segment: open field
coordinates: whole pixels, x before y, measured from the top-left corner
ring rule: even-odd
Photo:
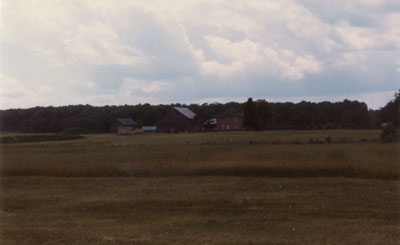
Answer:
[[[130,136],[102,135],[88,135],[81,139],[62,141],[1,144],[1,199],[0,218],[1,240],[6,244],[114,243],[153,244],[222,244],[264,243],[335,244],[351,243],[366,244],[397,244],[400,240],[400,144],[381,144],[379,131],[286,131],[282,132],[246,132],[136,135]]]
[[[1,226],[3,244],[58,244],[62,243],[81,244],[105,243],[134,244],[244,244],[252,243],[343,244],[398,244],[400,238],[399,181],[390,181],[332,178],[298,178],[192,177],[124,178],[65,178],[43,177],[2,177],[1,182],[2,188],[1,197],[2,201]]]
[[[10,135],[5,134],[0,137],[0,143],[3,144],[22,143],[35,142],[56,141],[71,140],[78,139],[82,138],[82,136],[70,134],[8,134]]]
[[[212,175],[239,176],[296,177],[339,176],[365,178],[400,179],[399,158],[400,160],[399,144],[382,144],[379,140],[379,131],[297,131],[291,132],[240,132],[218,133],[174,134],[156,134],[127,136],[105,135],[88,135],[85,139],[53,142],[44,142],[2,145],[1,176],[49,176],[72,177],[156,176]],[[332,143],[326,143],[324,139],[330,136]]]

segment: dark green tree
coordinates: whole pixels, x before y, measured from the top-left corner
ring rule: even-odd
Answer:
[[[393,125],[393,127],[400,127],[400,88],[394,95],[394,99],[389,102],[380,110],[379,115],[381,121],[385,123],[389,123]]]
[[[257,100],[256,103],[256,118],[257,122],[255,125],[255,130],[265,130],[268,128],[271,115],[271,110],[268,102],[264,100]]]
[[[245,104],[244,109],[244,116],[243,127],[247,129],[254,130],[259,130],[259,120],[257,116],[256,106],[252,98],[249,98]]]
[[[346,128],[353,129],[377,127],[383,122],[391,123],[397,127],[399,126],[400,91],[395,94],[395,98],[379,111],[368,111],[366,104],[357,101],[329,102],[316,103],[303,101],[297,104],[289,102],[281,103],[273,103],[262,100],[253,101],[250,97],[246,103],[231,102],[227,103],[205,103],[201,105],[193,104],[189,105],[181,104],[160,105],[140,104],[136,105],[106,106],[75,105],[56,107],[35,107],[27,109],[18,109],[0,110],[0,131],[35,132],[58,132],[72,128],[85,129],[102,133],[109,132],[110,125],[116,118],[129,117],[136,121],[139,125],[148,126],[154,125],[174,106],[180,106],[189,107],[197,116],[198,122],[204,121],[213,118],[229,109],[244,109],[244,126],[251,130],[280,130],[335,129]]]

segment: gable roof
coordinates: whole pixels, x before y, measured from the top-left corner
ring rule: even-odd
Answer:
[[[129,126],[136,125],[136,122],[134,121],[130,118],[117,118],[116,120],[122,124],[124,126]]]
[[[190,119],[193,119],[194,118],[196,114],[189,109],[184,107],[175,107],[173,108],[182,114],[186,117]]]

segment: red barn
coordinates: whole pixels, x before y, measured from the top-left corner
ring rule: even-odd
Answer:
[[[239,130],[243,129],[243,125],[244,115],[242,111],[243,110],[234,109],[230,109],[221,114],[217,115],[217,130]]]
[[[181,107],[173,107],[161,120],[157,122],[156,127],[157,125],[157,131],[160,132],[170,133],[187,132],[200,131],[201,127],[196,121],[195,118],[196,114],[187,108]]]

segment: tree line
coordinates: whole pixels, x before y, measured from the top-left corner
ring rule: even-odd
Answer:
[[[136,105],[108,106],[74,105],[55,107],[51,106],[47,107],[36,107],[25,109],[16,109],[0,110],[0,131],[7,132],[25,132],[30,133],[61,132],[68,129],[85,129],[88,133],[89,131],[103,133],[109,132],[110,126],[115,119],[120,118],[132,118],[140,126],[150,126],[154,125],[174,106],[186,106],[196,113],[196,119],[199,123],[204,119],[210,118],[223,111],[231,107],[241,107],[240,103],[230,102],[232,103],[221,104],[217,103],[213,104],[204,104],[200,105],[194,104],[188,105],[180,104],[160,105],[140,104]]]
[[[143,104],[134,105],[112,106],[73,105],[57,107],[37,107],[26,109],[9,109],[0,111],[0,131],[39,133],[48,132],[60,132],[73,128],[85,129],[89,131],[101,133],[109,132],[111,123],[117,118],[132,118],[141,126],[148,126],[155,125],[164,115],[169,110],[174,106],[182,106],[187,107],[197,114],[195,119],[200,123],[212,118],[228,109],[244,110],[244,128],[251,130],[308,130],[331,129],[365,129],[380,128],[382,122],[389,122],[399,128],[399,115],[400,91],[395,93],[395,98],[382,108],[378,110],[369,110],[364,102],[345,100],[341,102],[321,102],[317,103],[303,101],[299,103],[274,103],[263,100],[254,100],[250,98],[244,103],[231,102],[227,103],[193,104],[188,105],[182,104],[157,105]]]
[[[345,100],[342,102],[326,102],[314,103],[302,101],[296,104],[288,102],[286,103],[272,103],[262,100],[253,101],[250,97],[245,105],[244,110],[245,111],[244,126],[254,130],[281,130],[285,129],[298,130],[340,129],[367,129],[376,127],[379,124],[371,118],[372,111],[368,111],[367,105],[361,102]]]

